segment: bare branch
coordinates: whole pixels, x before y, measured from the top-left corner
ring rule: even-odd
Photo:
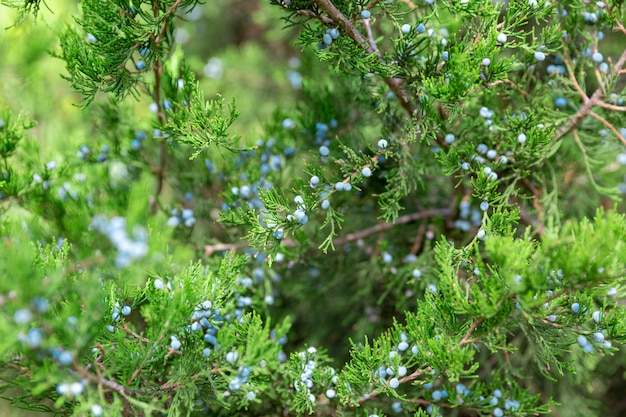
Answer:
[[[345,17],[335,6],[330,0],[313,0],[332,20],[342,28],[344,32],[360,46],[364,48],[369,54],[375,54],[379,57],[377,48],[373,47],[367,39],[357,30],[352,21]],[[389,78],[385,77],[384,80],[390,89],[399,99],[401,104],[410,116],[413,116],[416,110],[415,106],[409,101],[402,89],[402,80],[397,78]]]
[[[592,117],[598,120],[606,127],[613,132],[620,141],[625,145],[626,145],[626,140],[618,130],[609,122],[605,119],[599,115],[592,111],[590,111],[589,114]]]

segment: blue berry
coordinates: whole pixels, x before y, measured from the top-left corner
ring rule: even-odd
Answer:
[[[449,59],[449,53],[448,51],[444,51],[443,53],[442,51],[442,58],[444,61],[448,61]]]
[[[126,305],[122,308],[121,313],[125,316],[127,316],[131,314],[131,307]]]
[[[404,24],[401,28],[401,32],[404,34],[408,34],[411,30],[411,26],[408,24]]]
[[[599,311],[594,311],[592,314],[592,319],[597,323],[599,323],[600,322],[602,317],[602,313]]]
[[[97,404],[93,404],[91,408],[91,412],[95,417],[99,417],[102,416],[103,412],[103,407]]]
[[[597,343],[601,343],[604,342],[604,334],[601,332],[598,332],[594,333],[594,339]]]
[[[378,142],[378,147],[382,149],[386,148],[388,145],[388,144],[387,140],[383,139],[380,139]]]
[[[601,63],[603,60],[603,55],[599,52],[595,52],[592,56],[592,60],[597,63]]]
[[[535,59],[540,62],[544,61],[546,57],[544,52],[538,51],[534,54]]]
[[[364,177],[370,177],[372,174],[372,172],[370,168],[368,167],[366,167],[362,169],[361,173],[363,176]]]
[[[238,357],[238,353],[235,351],[231,351],[226,354],[226,361],[231,364],[233,364],[237,361]]]
[[[321,208],[325,210],[329,208],[330,207],[330,203],[329,200],[323,200],[321,203]]]
[[[66,383],[59,383],[56,388],[57,393],[60,395],[65,395],[69,393],[70,391],[70,385]]]
[[[26,308],[22,308],[22,309],[16,311],[13,315],[13,321],[14,319],[17,324],[24,324],[29,322],[33,316],[33,314],[30,310]]]
[[[41,330],[37,328],[30,328],[27,335],[26,341],[31,348],[37,348],[39,347],[41,343],[43,338],[43,334]]]
[[[172,336],[171,339],[170,347],[175,350],[180,350],[181,347],[181,343],[176,336]]]
[[[442,399],[442,395],[441,391],[437,390],[436,390],[432,392],[432,399],[435,401],[440,401]]]
[[[579,313],[580,309],[580,304],[578,303],[573,303],[571,306],[571,308],[572,312],[577,313],[575,314]]]
[[[279,240],[283,239],[284,235],[284,233],[282,229],[278,229],[274,231],[273,234],[274,237]]]
[[[236,379],[232,379],[229,384],[229,390],[234,391],[236,391],[240,389],[241,384],[239,380],[240,379],[234,378]]]
[[[507,42],[507,35],[503,33],[499,33],[497,37],[497,41],[501,44],[503,44]]]
[[[134,150],[139,150],[141,147],[141,142],[139,140],[135,139],[134,138],[131,142],[131,148]]]
[[[554,100],[555,107],[562,108],[566,107],[567,103],[567,100],[563,97],[559,97]]]
[[[446,143],[451,144],[455,141],[455,135],[450,133],[446,135],[444,139]]]
[[[329,29],[328,33],[331,37],[334,41],[335,40],[339,37],[339,33],[338,29],[334,28],[330,28],[332,29]],[[333,125],[333,121],[331,121],[331,126],[331,127],[335,127],[337,126],[332,126]],[[336,121],[335,119],[335,123],[336,125]]]
[[[407,342],[405,341],[401,341],[398,345],[398,350],[401,352],[403,352],[407,350],[409,346]]]
[[[293,129],[295,126],[295,122],[291,119],[290,118],[286,118],[285,120],[284,118],[282,125],[284,129],[289,130]]]
[[[399,385],[399,380],[396,378],[392,378],[389,382],[389,386],[394,389],[398,388],[400,384]]]
[[[365,10],[361,11],[361,18],[365,20],[370,18],[371,16],[371,14],[369,10]]]
[[[67,366],[71,364],[73,360],[73,354],[68,351],[64,351],[59,354],[59,355],[57,359],[60,365]]]
[[[330,45],[331,44],[333,39],[332,38],[330,34],[327,33],[323,35],[323,41],[326,45]]]
[[[146,63],[143,61],[137,61],[135,66],[136,66],[137,69],[141,71],[142,70],[146,68]]]
[[[319,152],[321,156],[328,156],[330,152],[328,147],[326,146],[322,146],[319,148]]]
[[[503,412],[500,408],[495,408],[493,411],[493,416],[496,417],[503,417],[504,413]]]
[[[420,34],[425,32],[425,27],[423,23],[419,23],[416,27],[415,31]]]
[[[495,392],[493,393],[494,397],[499,398],[503,397],[502,396],[502,394],[501,390],[497,389],[493,391]]]

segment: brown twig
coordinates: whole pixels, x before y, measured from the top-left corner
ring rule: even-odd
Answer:
[[[441,216],[446,216],[452,213],[451,208],[441,208],[437,209],[430,209],[408,214],[398,217],[394,223],[381,223],[376,225],[345,236],[333,239],[333,245],[341,245],[362,239],[373,234],[379,233],[392,228],[397,225],[411,222],[417,220]],[[237,243],[219,243],[205,246],[205,255],[209,256],[217,251],[224,251],[240,249],[249,246],[245,240]],[[295,247],[296,243],[289,239],[285,239],[280,245],[290,247]]]
[[[626,140],[620,132],[609,122],[605,119],[599,115],[592,111],[590,111],[588,115],[598,120],[606,127],[613,132],[614,135],[625,145],[626,145]]]
[[[324,23],[330,25],[335,25],[335,22],[331,19],[325,16],[319,15],[311,11],[307,10],[297,10],[296,14],[307,17],[312,18],[318,19]]]
[[[398,217],[394,223],[381,223],[354,233],[349,234],[344,237],[334,239],[332,244],[340,245],[361,239],[373,234],[388,230],[396,225],[401,224],[408,223],[412,221],[440,216],[446,216],[452,211],[448,208],[442,208],[440,209],[431,209],[418,212],[412,213]]]
[[[158,205],[158,197],[161,193],[163,189],[165,174],[165,167],[167,159],[167,147],[164,138],[160,136],[159,141],[159,157],[158,168],[155,169],[156,181],[155,197],[151,203],[151,211],[155,212]],[[160,58],[156,58],[153,68],[155,82],[154,86],[153,97],[157,106],[157,117],[159,126],[165,125],[165,117],[161,102],[161,78],[163,71],[163,64]],[[154,44],[159,44],[165,35],[170,22],[169,18],[180,4],[182,0],[176,0],[167,11],[164,17],[164,21],[156,37],[153,38]],[[159,15],[159,10],[158,5],[155,1],[153,4],[153,14],[156,19]]]
[[[554,136],[556,140],[569,133],[587,116],[592,112],[592,108],[599,105],[603,97],[603,85],[600,85],[577,112],[565,123],[558,129],[556,131]],[[614,74],[619,73],[626,62],[626,50],[625,48],[614,67]],[[570,77],[574,76],[570,66],[568,70]]]
[[[103,386],[117,392],[122,395],[133,396],[137,394],[135,392],[112,380],[97,376],[92,374],[86,369],[76,360],[74,360],[73,367],[77,374],[78,374],[87,380],[96,384],[99,386]]]
[[[128,327],[126,323],[123,323],[122,326],[123,330],[137,339],[142,342],[146,343],[150,343],[150,340],[136,333]]]
[[[474,321],[468,330],[463,338],[459,343],[459,347],[464,345],[472,342],[471,337],[471,336],[476,329],[485,319],[484,317],[480,317]]]
[[[619,106],[610,104],[603,101],[599,101],[598,106],[604,108],[608,110],[623,112],[626,112],[626,106]]]
[[[330,0],[313,0],[333,21],[340,26],[345,33],[355,42],[360,46],[366,50],[368,54],[375,54],[379,57],[377,49],[372,47],[367,39],[357,30],[352,21],[345,17],[335,6]],[[416,110],[414,105],[407,98],[402,88],[402,79],[385,77],[383,79],[390,89],[400,101],[401,105],[412,117]]]

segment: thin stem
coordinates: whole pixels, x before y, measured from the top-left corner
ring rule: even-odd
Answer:
[[[625,145],[626,145],[626,140],[620,132],[609,122],[605,119],[599,115],[592,111],[590,111],[589,114],[592,117],[598,120],[606,127],[613,132],[620,141]]]
[[[339,245],[365,238],[370,235],[384,231],[394,227],[395,225],[407,223],[417,220],[441,216],[446,216],[451,213],[451,209],[447,208],[442,208],[440,209],[431,209],[418,212],[412,213],[398,217],[394,223],[383,223],[367,228],[355,233],[351,233],[341,238],[337,238],[333,240],[334,244]]]
[[[361,239],[371,235],[385,231],[392,228],[397,225],[411,222],[417,220],[441,216],[446,216],[452,213],[451,208],[440,208],[438,209],[430,209],[408,214],[398,217],[394,223],[381,223],[354,233],[351,233],[343,237],[333,239],[333,245],[341,245]],[[245,240],[237,243],[219,243],[211,245],[206,245],[204,248],[206,256],[209,256],[215,252],[220,251],[226,251],[244,248],[249,245]],[[289,239],[285,239],[280,245],[290,247],[295,247],[296,243]]]
[[[558,139],[569,133],[587,116],[592,112],[592,108],[600,103],[603,96],[603,86],[600,85],[578,111],[565,123],[555,132],[555,139]],[[614,66],[614,74],[619,73],[626,62],[626,51],[625,49]]]
[[[155,197],[151,203],[151,211],[155,213],[158,203],[158,197],[161,193],[163,189],[165,174],[165,169],[167,158],[167,147],[164,138],[160,136],[159,141],[159,157],[158,168],[154,169],[157,182],[155,192]],[[161,79],[163,71],[163,63],[160,57],[157,57],[153,69],[155,81],[153,95],[155,101],[157,106],[157,117],[159,126],[165,125],[165,117],[162,106],[161,99]],[[162,41],[169,25],[170,19],[174,12],[181,2],[181,0],[176,0],[170,7],[165,14],[163,23],[157,35],[153,40],[154,44],[157,45]],[[153,2],[153,12],[155,19],[159,14],[158,2]]]
[[[345,17],[335,6],[330,0],[313,0],[332,20],[342,28],[344,32],[360,46],[366,50],[368,54],[375,54],[379,57],[377,48],[373,47],[368,40],[357,30],[352,21]],[[402,80],[397,78],[392,78],[384,77],[383,79],[390,89],[400,101],[401,105],[406,111],[412,117],[416,110],[415,106],[408,100],[402,88]]]

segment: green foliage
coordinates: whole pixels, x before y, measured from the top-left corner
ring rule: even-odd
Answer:
[[[14,407],[66,416],[324,415],[359,416],[387,415],[448,416],[616,415],[623,380],[626,313],[623,303],[626,274],[626,220],[621,195],[626,192],[626,138],[622,75],[626,61],[622,3],[552,2],[282,0],[202,3],[190,0],[82,1],[77,7],[58,0],[48,6],[60,16],[49,17],[36,1],[0,1],[11,13],[4,35],[28,49],[24,55],[7,48],[2,74],[20,70],[24,78],[10,78],[0,97],[0,268],[0,392]],[[65,68],[62,85],[48,72],[45,51]],[[43,93],[25,81],[40,78],[50,90]],[[69,86],[75,95],[56,94]]]

